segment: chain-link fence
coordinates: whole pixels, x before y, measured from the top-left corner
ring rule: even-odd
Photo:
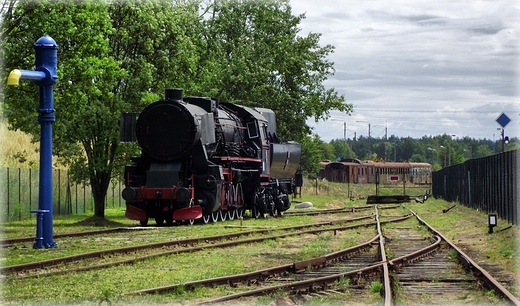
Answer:
[[[7,221],[24,220],[32,217],[31,210],[38,209],[39,203],[39,169],[9,168],[0,168],[0,212],[1,220]],[[69,178],[68,170],[55,169],[53,172],[53,211],[54,215],[80,214],[94,212],[94,200],[92,195],[90,186],[87,184],[74,184]],[[123,183],[118,180],[112,180],[109,186],[106,198],[106,207],[109,208],[124,206],[124,202],[121,197],[121,192],[124,187]]]

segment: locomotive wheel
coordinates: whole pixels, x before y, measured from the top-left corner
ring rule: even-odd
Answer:
[[[187,223],[191,225],[193,225],[195,223],[195,219],[190,219],[186,221],[188,222]]]
[[[202,223],[205,224],[209,223],[211,216],[212,215],[203,215],[202,219]]]
[[[162,226],[164,222],[164,218],[162,217],[155,217],[155,221],[158,226]]]
[[[236,210],[237,214],[237,218],[243,218],[244,214],[244,208],[242,207],[240,207]]]
[[[251,211],[252,215],[253,218],[258,219],[260,216],[260,209],[259,211],[260,200],[258,195],[257,192],[255,192],[253,204],[253,207]]]
[[[141,226],[147,226],[148,224],[148,218],[144,219],[146,220],[141,220],[140,223]]]
[[[218,212],[220,212],[219,217],[220,215],[220,220],[222,221],[226,221],[227,217],[227,213],[225,211],[221,210]]]
[[[235,202],[235,198],[236,190],[235,185],[231,185],[229,189],[227,191],[226,189],[225,197],[225,201],[227,209],[227,216],[229,220],[234,220],[235,214],[235,208],[234,210]]]
[[[235,216],[236,209],[235,211],[235,209],[231,209],[227,211],[227,213],[229,220],[234,220]]]
[[[219,217],[219,211],[216,211],[211,213],[211,218],[212,222],[216,223],[217,221],[218,223]]]
[[[260,218],[265,219],[267,218],[269,212],[270,215],[271,213],[272,215],[273,211],[269,211],[268,213],[267,208],[268,207],[263,206],[263,207],[261,206],[259,210],[260,210]]]
[[[165,219],[166,225],[171,226],[173,225],[174,221],[172,216],[167,217]]]
[[[243,218],[244,209],[243,200],[243,194],[242,187],[241,183],[239,183],[236,188],[235,193],[234,200],[235,198],[235,203],[237,208],[235,213],[237,218]]]
[[[260,213],[257,207],[258,206],[253,206],[252,210],[251,211],[252,217],[256,219],[258,219],[260,217]]]

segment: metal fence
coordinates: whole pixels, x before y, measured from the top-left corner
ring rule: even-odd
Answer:
[[[39,187],[39,169],[9,168],[0,168],[0,220],[9,221],[24,220],[33,217],[30,211],[38,209]],[[68,170],[57,169],[53,171],[53,215],[61,215],[80,214],[94,212],[94,200],[92,195],[90,186],[87,184],[74,184],[69,178]],[[121,181],[116,180],[112,180],[109,186],[106,198],[106,208],[120,207],[124,205],[121,195],[121,191],[124,187]]]
[[[451,202],[458,202],[466,206],[489,213],[497,213],[500,218],[504,219],[513,224],[518,225],[520,217],[519,212],[518,167],[520,164],[518,161],[520,150],[514,150],[491,156],[469,160],[463,163],[442,169],[433,173],[432,193],[435,198],[439,197]]]

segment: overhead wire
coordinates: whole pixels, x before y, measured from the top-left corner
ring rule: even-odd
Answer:
[[[430,97],[424,97],[408,96],[392,94],[384,93],[379,93],[362,91],[354,90],[342,90],[343,92],[347,92],[367,94],[381,96],[390,96],[395,97],[412,99],[416,99],[424,101],[432,100],[441,101],[453,101],[456,99],[452,98],[437,98],[429,96]],[[457,100],[457,102],[466,103],[471,103],[476,104],[474,103],[491,104],[517,104],[517,102],[515,101],[490,101],[468,100]]]

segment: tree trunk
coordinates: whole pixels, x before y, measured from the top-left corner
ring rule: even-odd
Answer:
[[[105,202],[106,196],[110,181],[111,173],[107,171],[96,171],[93,177],[91,177],[90,182],[91,182],[92,194],[94,198],[94,216],[96,217],[105,218]]]

